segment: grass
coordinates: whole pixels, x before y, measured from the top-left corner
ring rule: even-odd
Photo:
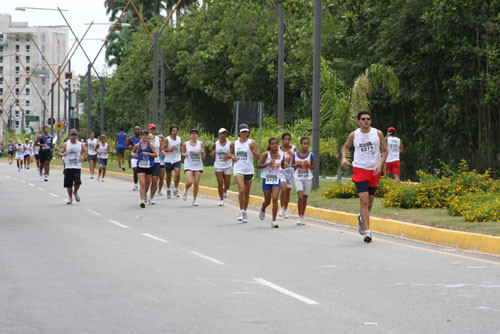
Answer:
[[[448,215],[445,209],[407,209],[383,207],[380,199],[376,197],[371,214],[376,217],[393,219],[411,223],[461,231],[491,235],[500,236],[500,222],[483,222],[477,223],[464,221],[463,217],[455,217]],[[322,198],[323,191],[330,187],[332,181],[326,180],[321,180],[319,189],[312,190],[309,196],[308,205],[328,209],[353,213],[359,213],[359,201],[357,198],[351,199],[326,199]],[[217,182],[212,166],[205,166],[204,172],[200,181],[200,185],[217,188]],[[126,162],[126,171],[124,172],[118,169],[118,165],[115,159],[108,160],[108,170],[132,175],[132,171]],[[255,179],[252,184],[251,195],[262,196],[262,191],[260,183]],[[296,203],[297,197],[294,187],[291,193],[291,202]],[[54,159],[51,164],[56,165],[62,165],[61,159]],[[237,191],[237,186],[233,183],[230,190]],[[181,172],[181,182],[185,182],[184,174]],[[84,162],[82,167],[88,167],[88,163]],[[1,160],[5,161],[8,159],[2,156]]]

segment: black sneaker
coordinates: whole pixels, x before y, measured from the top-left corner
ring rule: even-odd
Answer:
[[[364,235],[364,228],[362,218],[360,214],[358,214],[357,217],[359,224],[358,231],[360,235]]]
[[[125,171],[125,169],[126,168],[122,167],[122,171]]]
[[[141,208],[145,208],[145,203],[142,202],[140,205]]]

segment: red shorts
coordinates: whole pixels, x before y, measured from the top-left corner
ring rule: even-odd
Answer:
[[[386,170],[387,174],[400,175],[400,162],[398,159],[397,161],[389,162],[386,163]]]
[[[368,185],[370,188],[374,188],[378,186],[381,176],[381,172],[374,176],[374,170],[367,170],[359,168],[353,167],[353,174],[352,178],[353,182],[364,182],[368,181]]]

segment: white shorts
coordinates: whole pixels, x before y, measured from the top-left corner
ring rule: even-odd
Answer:
[[[214,169],[215,173],[222,172],[226,175],[232,175],[232,167],[222,168],[218,168],[214,167]]]
[[[16,154],[15,157],[16,160],[24,160],[24,155],[22,154]]]
[[[136,168],[137,167],[138,159],[136,158],[131,158],[131,166],[132,168]]]
[[[293,186],[294,176],[294,172],[293,168],[288,168],[284,170],[281,170],[279,175],[282,183],[286,183],[286,187],[288,188],[292,188]]]
[[[295,187],[297,192],[299,191],[303,191],[303,195],[309,196],[307,195],[309,195],[312,183],[312,179],[307,180],[303,180],[295,179]]]

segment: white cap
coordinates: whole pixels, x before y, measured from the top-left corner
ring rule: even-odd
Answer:
[[[224,128],[220,128],[218,132],[219,134],[225,132],[229,133],[227,132],[229,131]]]

